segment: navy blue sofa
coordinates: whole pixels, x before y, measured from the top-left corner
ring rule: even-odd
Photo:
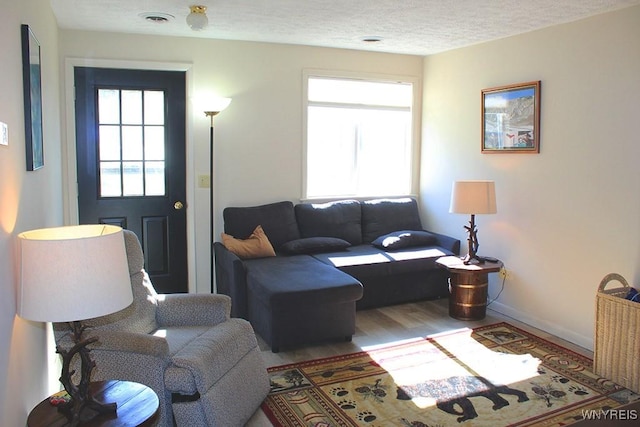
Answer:
[[[225,233],[239,239],[247,239],[259,224],[277,253],[275,257],[241,259],[219,242],[214,242],[217,292],[231,296],[232,301],[232,316],[245,318],[271,347],[272,351],[332,338],[350,339],[355,330],[355,310],[448,296],[448,272],[434,264],[440,256],[459,255],[460,241],[451,237],[423,230],[416,201],[410,198],[363,201],[349,200],[320,204],[303,203],[295,205],[288,201],[250,207],[226,207],[223,212]]]

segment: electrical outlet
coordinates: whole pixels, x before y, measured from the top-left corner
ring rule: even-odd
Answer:
[[[510,278],[510,273],[506,268],[502,267],[499,272],[499,277],[504,280],[508,278]]]

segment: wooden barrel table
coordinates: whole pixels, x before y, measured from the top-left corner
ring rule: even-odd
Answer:
[[[464,264],[460,258],[453,256],[438,259],[437,264],[447,269],[450,273],[449,285],[450,289],[449,304],[449,315],[453,318],[460,320],[481,320],[486,316],[486,312],[488,291],[488,277],[489,273],[500,271],[503,265],[501,261],[493,262],[485,262],[481,264]]]

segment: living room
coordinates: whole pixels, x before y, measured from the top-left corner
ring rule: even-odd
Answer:
[[[510,273],[501,296],[492,309],[592,350],[596,286],[608,272],[622,273],[633,285],[640,283],[640,201],[635,188],[640,181],[640,171],[636,165],[638,137],[632,124],[637,120],[637,101],[640,91],[640,5],[520,35],[423,57],[375,52],[249,42],[60,30],[48,2],[3,0],[0,21],[3,73],[0,121],[9,124],[9,146],[0,146],[1,270],[2,309],[0,313],[0,425],[22,425],[32,407],[50,393],[57,380],[56,357],[45,326],[15,317],[17,263],[14,237],[24,230],[66,224],[70,219],[69,129],[69,63],[101,64],[183,68],[188,72],[189,99],[211,93],[234,99],[228,109],[216,117],[215,198],[215,230],[222,230],[222,207],[301,199],[302,163],[302,80],[304,69],[334,70],[367,75],[390,75],[416,78],[420,86],[418,107],[422,124],[414,188],[426,228],[465,240],[466,215],[449,214],[451,183],[461,179],[488,179],[496,181],[498,214],[477,216],[482,253],[501,259]],[[542,82],[540,154],[482,154],[480,150],[480,92],[485,88],[537,80]],[[191,292],[210,292],[209,253],[208,231],[209,215],[208,190],[196,187],[196,177],[208,172],[209,122],[199,108],[189,106],[187,130],[190,221]],[[28,22],[41,43],[45,166],[36,172],[25,172],[22,91],[20,25]],[[497,277],[491,277],[489,293],[496,296],[500,285]]]

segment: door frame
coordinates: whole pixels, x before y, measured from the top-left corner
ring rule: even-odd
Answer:
[[[77,178],[76,161],[75,106],[75,92],[74,67],[84,67],[165,71],[174,71],[185,72],[186,86],[186,130],[185,141],[186,157],[187,249],[188,289],[189,293],[206,292],[211,292],[210,286],[205,277],[199,278],[196,269],[196,248],[195,183],[194,172],[193,106],[191,102],[194,93],[193,86],[192,63],[155,62],[77,58],[65,58],[64,90],[65,112],[65,124],[61,131],[62,145],[63,149],[62,158],[64,223],[68,225],[75,225],[79,223]],[[210,258],[208,251],[204,259]]]

